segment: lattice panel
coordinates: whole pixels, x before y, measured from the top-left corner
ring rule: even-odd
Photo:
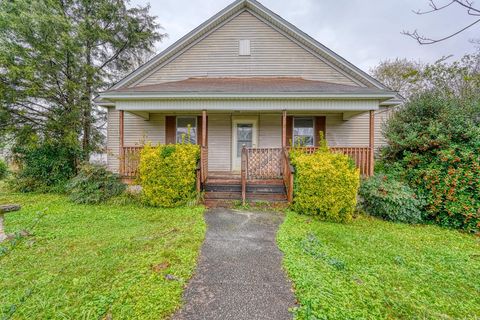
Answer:
[[[282,177],[282,148],[247,148],[247,179],[251,180],[254,179],[274,179]]]

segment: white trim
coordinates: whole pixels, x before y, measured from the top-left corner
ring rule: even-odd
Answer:
[[[125,100],[116,102],[116,109],[127,111],[145,111],[149,112],[160,111],[170,111],[181,112],[190,111],[201,112],[202,110],[215,111],[226,111],[230,112],[241,111],[280,111],[284,110],[291,111],[336,111],[340,112],[353,111],[366,111],[379,109],[379,100],[336,100],[332,99],[316,100],[312,99],[308,100],[297,100],[279,99],[275,100],[269,99],[233,100],[224,100],[218,99],[216,100]]]
[[[175,122],[176,120],[175,127],[175,143],[179,143],[178,140],[178,119],[194,119],[195,123],[195,144],[198,144],[198,120],[197,116],[194,116],[187,115],[183,116],[176,116]]]
[[[236,154],[237,150],[237,134],[236,125],[240,123],[252,124],[252,147],[258,147],[258,116],[232,116],[232,139],[231,144],[232,148],[231,153],[231,165],[232,171],[239,171],[241,166],[241,157],[238,159]]]
[[[101,98],[116,100],[160,99],[242,99],[257,99],[261,98],[266,99],[361,99],[388,100],[395,96],[394,94],[386,92],[387,93],[364,93],[366,94],[357,93],[353,94],[349,93],[166,93],[144,92],[125,92],[123,93],[115,92],[100,93]]]

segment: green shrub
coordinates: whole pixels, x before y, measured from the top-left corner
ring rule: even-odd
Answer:
[[[396,168],[400,178],[416,191],[415,193],[425,199],[423,210],[427,213],[425,218],[443,226],[458,228],[473,232],[479,232],[480,228],[480,100],[451,98],[445,97],[435,92],[429,92],[414,98],[391,117],[387,123],[385,130],[388,145],[382,153],[382,157],[386,167]]]
[[[351,219],[356,206],[357,198],[357,193],[359,186],[359,171],[348,156],[341,154],[331,154],[325,146],[313,154],[307,154],[298,149],[293,149],[290,154],[291,160],[295,168],[294,197],[293,209],[298,213],[318,216],[322,219],[332,221],[343,222],[347,222]]]
[[[411,188],[391,176],[381,174],[378,174],[363,181],[362,181],[359,193],[362,198],[361,204],[363,208],[368,214],[392,221],[410,223],[419,223],[422,219],[422,215],[421,211],[422,203],[415,194]]]
[[[70,200],[75,203],[86,204],[93,204],[105,202],[107,200],[122,193],[126,187],[120,180],[120,176],[109,171],[102,165],[85,164],[80,169],[78,175],[71,180],[67,186]]]
[[[175,145],[160,145],[155,147],[148,145],[141,151],[139,170],[140,183],[142,187],[142,198],[148,204],[153,206],[168,207],[173,207],[187,204],[196,199],[196,172],[197,162],[200,156],[200,150],[198,145],[186,144],[177,144]]]
[[[8,171],[8,166],[6,162],[4,160],[0,159],[0,180],[2,180],[7,177]]]
[[[18,147],[14,150],[19,164],[19,170],[10,181],[10,187],[14,190],[22,192],[31,192],[35,191],[46,192],[63,192],[67,183],[76,173],[76,162],[80,151],[60,144],[47,142],[38,145],[23,147]]]

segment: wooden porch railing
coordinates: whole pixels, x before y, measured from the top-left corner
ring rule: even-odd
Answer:
[[[241,157],[241,190],[242,204],[245,205],[246,203],[246,197],[247,179],[248,159],[247,161],[248,154],[247,149],[245,146],[242,148]]]
[[[336,146],[334,147],[329,147],[329,150],[334,153],[342,153],[349,156],[354,162],[356,166],[360,170],[360,174],[364,176],[369,176],[374,174],[371,172],[371,168],[374,168],[371,165],[372,158],[371,157],[371,147],[340,147]],[[307,153],[313,153],[318,150],[318,147],[301,147],[302,150]],[[289,150],[292,148],[288,147],[287,149]]]
[[[126,178],[134,178],[138,176],[138,170],[140,158],[140,153],[143,148],[142,146],[124,146],[123,149],[123,158],[120,159],[121,163],[120,168],[120,175]]]
[[[294,177],[294,169],[290,162],[289,152],[288,151],[285,147],[282,151],[282,167],[283,179],[286,190],[287,195],[287,199],[289,203],[293,202]]]
[[[364,176],[369,176],[373,175],[373,167],[371,164],[372,159],[371,154],[371,147],[330,147],[330,151],[334,153],[342,153],[352,158],[355,163],[356,167],[360,169],[360,174]]]
[[[278,179],[282,177],[282,148],[246,148],[246,176],[248,180],[259,180]]]
[[[208,147],[201,147],[200,156],[200,178],[202,185],[205,184],[206,181],[208,177]]]
[[[243,148],[241,159],[241,173],[242,199],[244,203],[246,199],[246,189],[248,180],[254,180],[283,179],[287,193],[287,198],[290,203],[293,199],[294,169],[290,163],[288,151],[291,149],[287,148]],[[363,176],[373,175],[371,161],[371,147],[331,147],[330,151],[336,153],[342,153],[351,157]],[[120,166],[122,176],[128,178],[135,178],[138,174],[138,167],[142,146],[130,146],[123,148],[123,157]],[[200,189],[206,183],[208,176],[208,147],[201,147],[200,158],[199,164],[197,170],[197,189]],[[304,147],[303,150],[308,153],[313,153],[319,148],[315,147]]]
[[[120,159],[120,175],[125,178],[133,178],[137,177],[139,173],[138,170],[140,158],[140,153],[144,146],[124,146],[123,149],[123,158]],[[198,172],[199,181],[202,185],[206,182],[208,175],[208,147],[201,147],[200,158],[197,170]]]

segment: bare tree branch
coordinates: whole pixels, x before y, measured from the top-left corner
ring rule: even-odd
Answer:
[[[453,4],[455,4],[466,9],[467,15],[473,16],[477,17],[480,16],[480,8],[476,8],[473,1],[469,0],[452,0],[446,4],[440,6],[436,4],[436,0],[429,0],[429,6],[433,9],[424,11],[418,10],[413,12],[418,15],[424,15],[434,13],[439,11],[444,10],[449,7]],[[418,30],[414,30],[413,32],[407,31],[403,31],[402,34],[410,37],[417,41],[419,44],[424,45],[432,44],[444,41],[454,37],[477,24],[480,22],[480,19],[476,19],[476,20],[466,26],[451,34],[441,38],[435,39],[419,34]]]

